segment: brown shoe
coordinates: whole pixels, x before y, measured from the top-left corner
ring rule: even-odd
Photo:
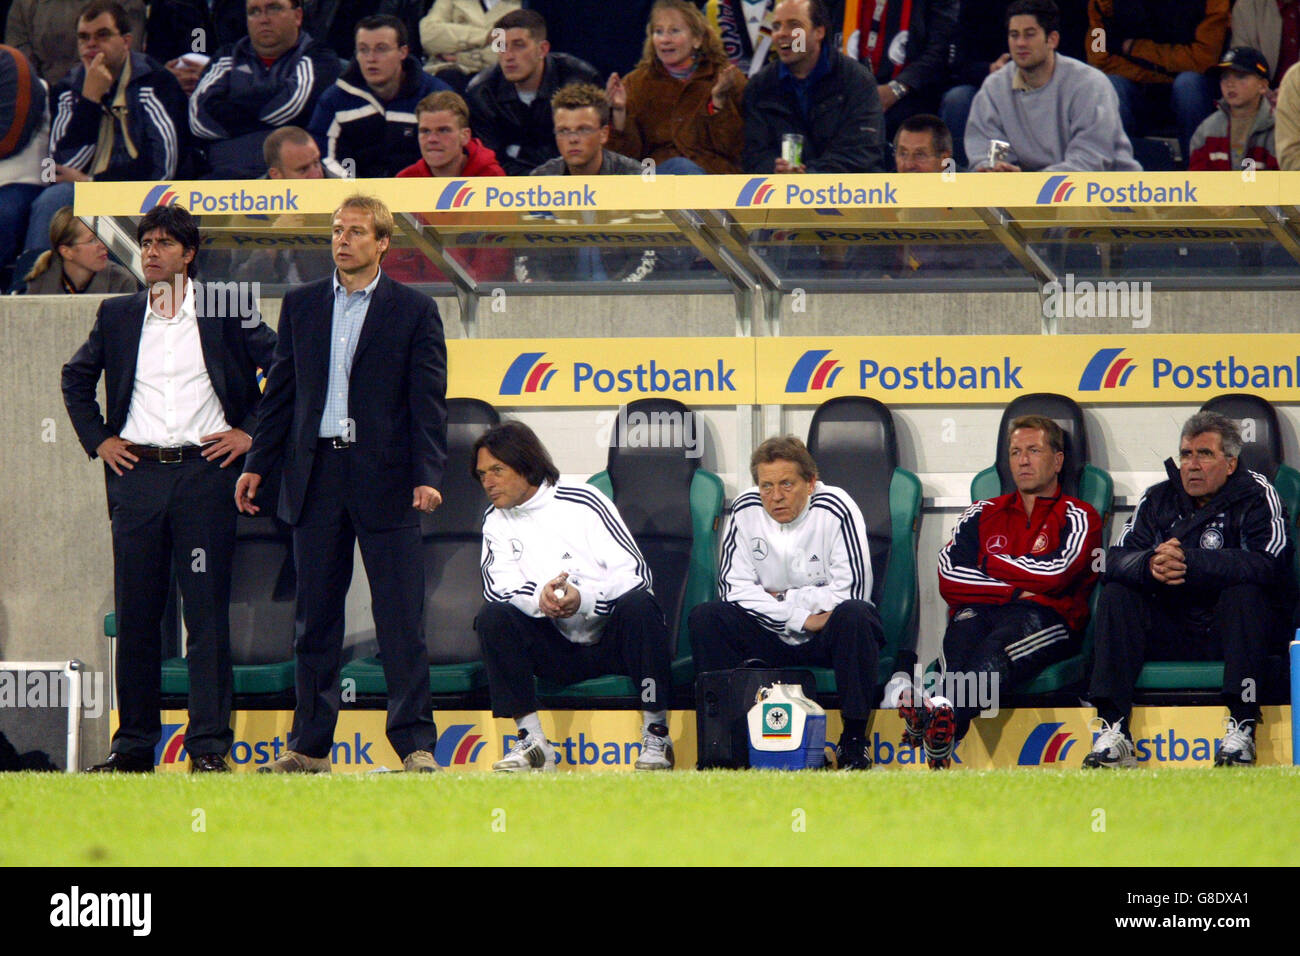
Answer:
[[[331,762],[328,757],[320,758],[315,758],[287,749],[279,758],[269,764],[258,768],[258,773],[331,773]]]
[[[406,756],[403,761],[403,769],[407,772],[438,772],[442,769],[436,762],[433,755],[428,750],[417,750]]]

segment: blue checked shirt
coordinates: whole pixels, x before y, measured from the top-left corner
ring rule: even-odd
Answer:
[[[339,281],[337,271],[333,275],[334,299],[326,402],[319,429],[319,437],[326,438],[342,437],[352,441],[357,440],[353,428],[347,424],[349,413],[348,399],[349,377],[358,338],[365,321],[371,298],[382,272],[377,273],[375,279],[361,291],[349,294]]]

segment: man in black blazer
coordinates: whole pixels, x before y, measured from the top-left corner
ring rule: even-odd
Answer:
[[[290,291],[283,299],[276,352],[253,445],[235,493],[239,510],[256,514],[255,498],[263,477],[279,462],[284,466],[277,514],[293,527],[297,585],[295,642],[297,701],[288,750],[262,772],[328,772],[340,697],[345,598],[352,576],[354,542],[359,543],[370,584],[373,614],[389,697],[387,737],[408,771],[436,771],[433,755],[436,732],[432,717],[427,655],[422,633],[424,578],[419,514],[435,510],[446,456],[446,352],[440,315],[433,300],[388,278],[379,268],[393,233],[393,217],[382,201],[353,195],[333,215],[332,250],[336,268],[333,276]]]
[[[118,626],[117,673],[119,724],[108,759],[90,771],[151,772],[160,735],[161,627],[173,567],[183,593],[190,675],[189,720],[184,739],[193,772],[229,771],[224,756],[234,740],[230,722],[233,689],[228,609],[237,512],[229,500],[240,468],[234,466],[249,448],[261,397],[256,369],[269,367],[277,338],[254,310],[231,307],[189,276],[201,236],[194,219],[182,206],[157,206],[142,218],[137,229],[147,290],[102,301],[88,340],[62,369],[62,391],[73,426],[88,455],[104,460],[114,551],[115,602]],[[106,380],[106,419],[96,400],[101,372]]]

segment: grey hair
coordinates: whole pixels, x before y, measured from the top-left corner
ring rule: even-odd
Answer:
[[[1200,411],[1187,420],[1180,435],[1180,442],[1204,433],[1213,432],[1219,434],[1225,456],[1232,458],[1239,458],[1243,443],[1239,429],[1234,421],[1218,413],[1210,411]]]

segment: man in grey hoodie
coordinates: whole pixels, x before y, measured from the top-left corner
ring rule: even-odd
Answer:
[[[988,76],[974,100],[965,134],[965,145],[971,171],[1017,172],[1022,171],[1140,171],[1122,126],[1116,93],[1104,74],[1089,65],[1055,52],[1059,42],[1059,12],[1053,0],[1018,0],[1006,9],[1006,22],[1011,61]],[[1010,145],[1008,150],[991,153],[990,144],[998,140]]]

